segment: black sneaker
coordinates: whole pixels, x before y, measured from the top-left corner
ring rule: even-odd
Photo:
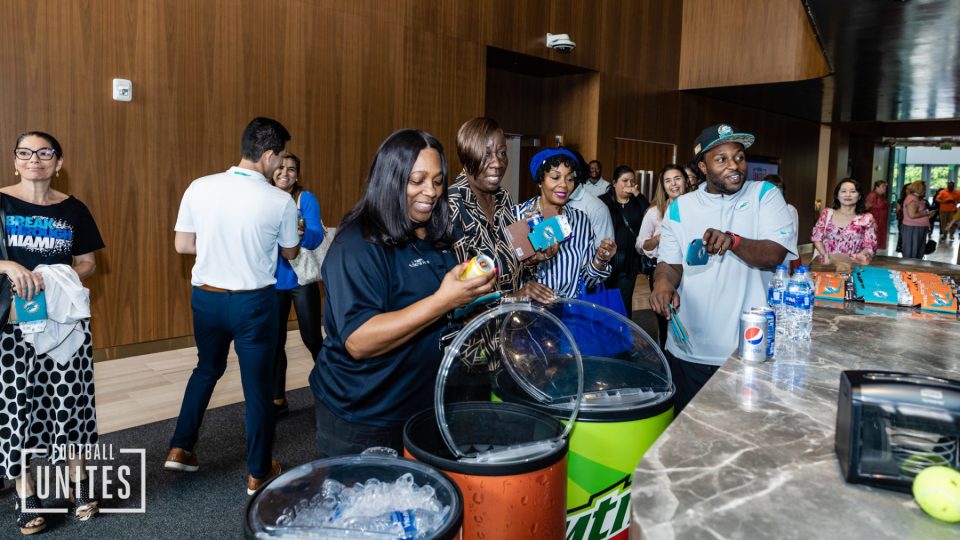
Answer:
[[[289,414],[289,405],[287,401],[284,401],[284,403],[277,405],[279,404],[274,403],[274,415],[276,419],[283,418]]]

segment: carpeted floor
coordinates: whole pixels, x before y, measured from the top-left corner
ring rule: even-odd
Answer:
[[[171,538],[235,539],[242,537],[242,521],[245,505],[249,499],[246,493],[246,457],[244,429],[244,403],[212,409],[206,413],[200,440],[196,449],[200,462],[200,470],[193,473],[166,472],[163,466],[176,419],[159,422],[104,435],[99,443],[112,445],[117,459],[121,448],[146,448],[146,513],[101,514],[86,522],[59,515],[47,514],[48,528],[38,538],[158,539]],[[313,398],[308,388],[288,392],[291,414],[277,424],[274,456],[285,469],[316,459],[318,453],[314,440]],[[13,490],[8,483],[0,499],[0,538],[17,538],[21,535],[15,526]],[[134,472],[129,480],[134,496],[129,502],[101,500],[101,507],[127,508],[138,506],[140,489],[140,455],[124,455],[114,463],[129,464]]]

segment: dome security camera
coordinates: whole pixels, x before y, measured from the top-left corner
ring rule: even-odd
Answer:
[[[548,33],[546,37],[546,45],[548,48],[553,49],[563,54],[568,54],[572,52],[576,46],[575,42],[571,40],[568,34],[554,34]]]

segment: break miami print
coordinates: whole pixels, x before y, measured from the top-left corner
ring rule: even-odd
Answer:
[[[29,216],[7,215],[6,220],[6,228],[8,247],[19,247],[33,252],[58,255],[71,253],[74,231],[72,225],[61,219],[39,216]]]

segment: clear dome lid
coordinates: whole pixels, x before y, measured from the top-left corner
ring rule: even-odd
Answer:
[[[573,337],[583,362],[584,376],[583,398],[580,407],[582,413],[608,411],[612,412],[660,405],[672,399],[675,390],[669,365],[658,344],[634,322],[614,311],[592,303],[574,299],[561,299],[543,308],[561,321]],[[553,408],[567,408],[569,403],[555,402],[548,405]]]
[[[536,458],[564,444],[576,418],[584,388],[583,365],[578,347],[567,327],[546,306],[524,302],[502,304],[478,316],[460,331],[445,353],[436,382],[435,393],[435,410],[441,435],[454,457],[460,460],[481,463],[517,463]],[[475,425],[470,431],[476,432],[478,424],[488,423],[490,432],[506,427],[496,425],[497,416],[477,413],[472,415],[448,414],[446,406],[463,400],[464,381],[490,381],[490,372],[497,367],[507,370],[528,398],[540,404],[565,411],[566,426],[560,435],[531,431],[526,440],[507,446],[477,444],[476,440],[458,442],[454,435],[468,430],[451,429],[450,422],[470,422]]]

